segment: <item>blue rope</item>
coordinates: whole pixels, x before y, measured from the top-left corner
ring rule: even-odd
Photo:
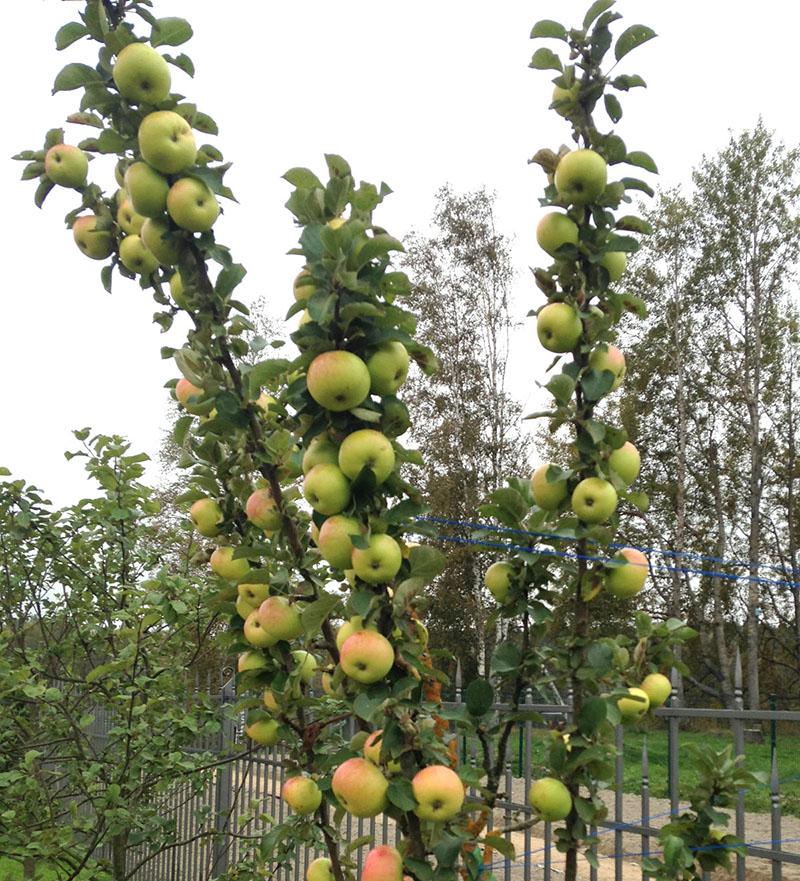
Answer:
[[[527,552],[556,558],[600,562],[607,562],[607,557],[553,550],[539,547],[485,541],[454,536],[446,536],[440,533],[435,537],[442,541],[498,549]],[[788,587],[795,589],[800,588],[800,582],[763,578],[758,576],[742,575],[687,567],[653,566],[653,572],[673,572],[720,578],[729,581],[745,581],[765,585]],[[644,566],[649,564],[634,563],[629,565]]]
[[[752,567],[796,575],[800,574],[800,570],[783,566],[779,564],[762,563],[758,561],[749,562],[733,560],[690,552],[676,551],[653,547],[639,547],[622,543],[610,543],[609,547],[616,549],[631,547],[643,553],[675,558],[680,557],[690,560],[702,561],[737,567]],[[536,537],[561,541],[572,541],[576,540],[556,533],[541,532],[524,530],[472,521],[464,521],[447,518],[430,516],[419,516],[415,520],[451,526],[460,526],[472,529]]]

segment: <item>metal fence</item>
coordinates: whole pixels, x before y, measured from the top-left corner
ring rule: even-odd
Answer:
[[[740,666],[736,664],[734,709],[691,708],[680,706],[675,687],[669,706],[656,710],[649,735],[644,736],[636,767],[642,774],[638,793],[624,793],[626,732],[620,726],[616,733],[615,785],[605,796],[609,810],[608,819],[595,831],[597,866],[581,861],[580,877],[593,881],[635,881],[642,877],[640,859],[658,853],[658,829],[684,807],[678,785],[683,763],[681,726],[704,720],[717,726],[717,737],[720,727],[727,729],[736,755],[743,755],[747,730],[756,723],[800,723],[800,711],[744,710]],[[199,794],[192,794],[187,787],[175,788],[163,806],[175,816],[178,839],[188,841],[144,862],[134,876],[137,881],[210,881],[232,866],[264,830],[262,825],[247,819],[254,806],[280,823],[288,816],[280,794],[285,775],[283,750],[278,747],[246,754],[216,769]],[[768,811],[745,812],[745,791],[739,793],[728,828],[747,844],[747,856],[735,856],[736,881],[800,879],[800,818],[781,816],[781,773],[777,749],[772,749],[771,768],[754,768],[770,771]],[[540,773],[546,741],[541,724],[519,723],[508,757],[502,795],[490,820],[490,828],[506,828],[532,817],[526,796],[532,780]],[[556,881],[563,873],[563,856],[556,851],[550,822],[504,835],[514,845],[516,856],[512,861],[499,856],[486,870],[502,881]],[[396,841],[397,831],[393,821],[384,816],[371,820],[357,820],[346,816],[344,832],[349,841],[370,834],[374,844]],[[668,758],[666,798],[655,798],[652,793],[648,739],[665,735]],[[530,694],[522,710],[539,712],[547,721],[570,718],[570,703],[534,703]],[[223,754],[244,741],[240,724],[227,720],[219,736],[218,751]],[[300,852],[285,881],[301,881],[310,861],[323,853]],[[478,745],[461,737],[460,761],[474,765],[478,764]],[[146,858],[145,846],[128,855],[131,869]],[[233,696],[229,685],[220,700],[231,701]],[[206,818],[199,825],[198,812]],[[460,702],[460,689],[454,703]]]

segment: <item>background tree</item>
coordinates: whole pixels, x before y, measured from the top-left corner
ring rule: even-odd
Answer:
[[[510,473],[526,474],[529,469],[529,441],[520,429],[521,408],[505,389],[510,334],[516,323],[512,316],[511,290],[514,276],[510,239],[495,228],[494,195],[482,190],[458,194],[446,185],[438,191],[432,223],[433,231],[429,236],[414,234],[409,239],[405,263],[415,283],[408,301],[418,317],[417,336],[437,354],[440,367],[433,379],[412,376],[408,384],[407,402],[412,416],[412,438],[426,460],[417,477],[434,516],[453,521],[474,521],[479,503]],[[468,679],[486,672],[496,636],[486,625],[493,606],[482,582],[488,556],[473,545],[452,543],[443,545],[449,563],[445,572],[436,580],[427,619],[434,645],[461,661]],[[470,528],[442,525],[442,530],[462,539],[470,537]]]
[[[212,646],[208,636],[214,631],[213,596],[204,580],[164,565],[174,546],[170,540],[165,554],[152,490],[140,482],[146,456],[132,454],[123,439],[83,431],[75,433],[83,446],[69,456],[85,458],[87,473],[99,493],[63,510],[52,510],[36,488],[11,478],[0,484],[0,656],[0,694],[4,708],[0,725],[2,764],[0,776],[0,852],[31,867],[56,867],[65,881],[76,878],[84,867],[95,865],[95,850],[107,845],[111,854],[109,869],[113,881],[122,881],[166,848],[180,844],[171,808],[160,809],[160,796],[180,781],[200,792],[207,778],[203,768],[225,760],[201,749],[201,739],[220,730],[220,708],[196,676]],[[211,688],[218,694],[220,667],[216,663]],[[132,861],[128,851],[144,843],[146,849]],[[213,831],[202,823],[198,831],[210,836]]]

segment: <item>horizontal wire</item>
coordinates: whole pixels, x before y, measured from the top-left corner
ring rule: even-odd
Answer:
[[[765,569],[799,576],[800,570],[793,568],[788,568],[779,564],[740,561],[690,552],[672,550],[654,547],[641,547],[620,543],[611,543],[607,546],[615,549],[632,548],[647,554],[656,554],[667,557],[681,557],[686,559],[709,562],[738,567]],[[416,521],[436,523],[441,525],[460,526],[492,532],[497,532],[522,535],[564,541],[577,541],[575,539],[554,533],[531,531],[472,521],[464,521],[441,517],[429,516],[417,516]],[[598,543],[593,539],[588,539],[593,543]]]

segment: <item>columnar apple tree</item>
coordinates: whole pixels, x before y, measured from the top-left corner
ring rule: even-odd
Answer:
[[[53,90],[79,90],[80,104],[67,123],[97,130],[76,145],[66,144],[62,128],[48,131],[42,149],[22,152],[25,179],[39,179],[35,200],[40,207],[54,185],[74,189],[77,205],[65,218],[80,251],[103,264],[100,278],[109,291],[115,274],[138,282],[159,304],[153,320],[166,331],[179,311],[188,314],[192,327],[182,347],[162,349],[180,373],[173,392],[185,411],[174,430],[193,484],[185,499],[198,534],[214,543],[203,551],[231,624],[226,644],[239,654],[237,687],[249,712],[246,731],[255,744],[285,746],[290,774],[282,795],[294,813],[266,830],[253,860],[237,867],[237,878],[262,877],[265,867],[292,862],[300,844],[319,846],[328,854],[309,868],[308,881],[352,878],[363,846],[363,881],[400,881],[404,873],[422,881],[480,875],[495,849],[512,857],[510,841],[486,826],[499,795],[507,748],[515,726],[528,716],[519,708],[524,689],[555,677],[572,681],[575,718],[553,741],[550,773],[533,785],[533,822],[567,819],[558,839],[574,878],[577,849],[587,843],[587,827],[604,816],[598,789],[608,778],[612,755],[609,734],[619,717],[636,717],[667,694],[663,674],[673,662],[671,645],[690,634],[678,621],[654,626],[642,615],[632,671],[623,640],[589,639],[589,602],[601,588],[622,597],[636,593],[645,576],[635,552],[597,561],[613,535],[608,520],[638,469],[635,450],[594,412],[599,401],[623,380],[625,359],[612,345],[614,325],[631,301],[613,287],[635,242],[619,230],[646,231],[640,219],[614,216],[628,190],[647,186],[630,178],[606,185],[607,164],[652,164],[645,154],[628,152],[618,136],[597,132],[590,113],[608,86],[622,91],[642,83],[636,76],[605,77],[599,65],[611,42],[609,0],[594,4],[582,28],[570,32],[553,22],[539,23],[533,33],[569,42],[572,63],[564,69],[550,50],[536,52],[534,66],[559,68],[556,109],[572,122],[580,150],[536,157],[554,177],[545,200],[557,208],[540,226],[539,239],[555,262],[536,276],[550,303],[539,314],[540,339],[555,353],[572,353],[572,361],[547,385],[557,402],[550,419],[576,428],[576,459],[496,493],[485,513],[520,528],[543,525],[578,543],[574,566],[534,552],[495,566],[486,581],[507,615],[518,619],[521,638],[498,647],[491,679],[471,683],[464,708],[443,710],[440,683],[421,620],[426,586],[442,568],[439,552],[408,540],[425,530],[413,519],[425,509],[417,491],[403,479],[402,465],[416,457],[398,441],[409,427],[409,413],[398,396],[412,358],[427,372],[435,368],[433,354],[414,342],[415,318],[400,306],[411,283],[390,261],[402,247],[373,217],[389,189],[357,182],[344,158],[327,155],[327,181],[305,168],[292,168],[284,177],[293,188],[287,204],[300,229],[292,314],[303,313],[292,338],[300,354],[293,359],[263,357],[267,341],[251,338],[246,306],[233,297],[246,272],[215,235],[227,167],[217,147],[196,142],[196,133],[217,134],[214,120],[172,89],[172,70],[194,73],[191,58],[163,51],[192,37],[186,20],[154,17],[149,0],[86,0],[82,13],[56,34],[58,50],[85,39],[101,44],[96,61],[70,63],[57,75]],[[666,877],[725,860],[725,851],[697,857],[689,848],[709,839],[713,797],[739,780],[734,767],[725,778],[712,774],[690,821],[674,831],[671,857],[650,867]],[[385,812],[401,832],[400,846],[344,839],[344,816],[373,817]],[[564,641],[547,639],[554,591],[575,590],[574,634]],[[459,767],[450,722],[483,747],[479,767]],[[117,190],[90,179],[88,156],[115,157]],[[619,59],[650,33],[637,25],[615,43]],[[650,668],[654,673],[618,705],[624,682]],[[612,93],[604,101],[613,119],[622,113]],[[499,693],[512,703],[498,715],[493,703]],[[348,720],[360,730],[352,740],[343,735]],[[475,787],[478,797],[465,801],[465,783]]]

